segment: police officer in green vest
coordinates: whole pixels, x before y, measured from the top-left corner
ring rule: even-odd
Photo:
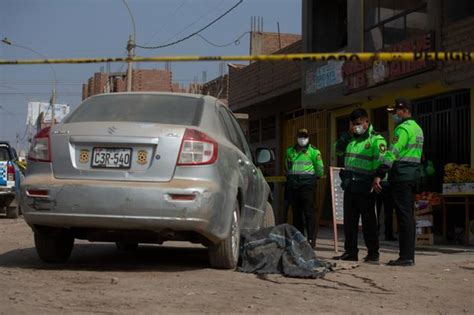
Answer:
[[[344,195],[344,233],[345,241],[343,254],[333,258],[343,260],[358,261],[358,231],[359,219],[362,218],[362,228],[364,239],[368,252],[364,259],[365,262],[379,262],[379,254],[378,223],[375,205],[375,195],[372,188],[375,172],[380,164],[380,157],[386,150],[386,141],[383,136],[374,131],[373,127],[370,123],[367,112],[360,107],[351,113],[349,131],[342,135],[336,144],[336,154],[344,157],[344,168],[340,173]]]
[[[311,246],[315,249],[316,235],[316,214],[314,208],[314,198],[317,179],[323,175],[324,169],[320,151],[315,147],[309,143],[309,135],[307,129],[299,129],[297,133],[297,143],[287,149],[285,159],[285,167],[287,178],[286,187],[289,195],[288,197],[293,213],[293,222],[295,227],[304,234],[305,225],[306,226],[307,238]]]
[[[396,125],[394,132],[394,136],[390,148],[384,156],[382,164],[377,171],[377,176],[374,180],[373,187],[378,193],[382,189],[380,182],[387,172],[390,185],[391,193],[399,224],[400,229],[399,234],[399,259],[389,261],[388,265],[395,266],[411,266],[415,264],[415,231],[414,208],[415,194],[416,184],[419,179],[420,164],[423,148],[424,137],[422,128],[411,118],[411,103],[406,99],[400,98],[395,100],[395,104],[386,110],[391,113]]]

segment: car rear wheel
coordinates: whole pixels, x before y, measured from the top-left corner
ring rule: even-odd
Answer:
[[[266,209],[263,220],[262,226],[263,228],[276,226],[275,225],[275,221],[274,212],[271,204],[267,201],[266,204]]]
[[[121,251],[126,251],[130,252],[132,251],[136,251],[138,247],[138,242],[124,241],[119,241],[115,243],[118,250]]]
[[[11,219],[15,219],[19,217],[19,207],[17,206],[10,206],[6,207],[6,217]]]
[[[34,238],[36,250],[38,255],[42,261],[50,263],[56,263],[63,262],[67,261],[71,254],[72,249],[74,244],[74,238],[66,233],[59,235],[52,235],[35,233]]]
[[[240,235],[240,215],[239,206],[238,202],[236,202],[233,210],[232,217],[231,229],[228,237],[219,243],[215,244],[209,246],[209,256],[210,264],[213,268],[224,269],[235,269],[237,265],[239,255]]]

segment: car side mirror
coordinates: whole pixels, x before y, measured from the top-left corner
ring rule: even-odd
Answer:
[[[266,148],[258,148],[256,152],[257,160],[257,164],[259,165],[268,163],[274,160],[275,158],[274,152],[270,149]]]

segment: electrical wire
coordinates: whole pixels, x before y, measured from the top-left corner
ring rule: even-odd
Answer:
[[[144,49],[159,49],[175,45],[186,40],[195,36],[198,34],[211,26],[221,19],[233,10],[243,2],[243,0],[239,0],[236,4],[229,9],[218,17],[197,31],[191,34],[180,39],[170,43],[157,46],[144,46],[135,44],[134,47],[136,47]]]
[[[220,48],[225,47],[227,47],[233,45],[238,45],[240,44],[240,40],[246,35],[251,33],[248,31],[241,34],[241,35],[231,42],[224,44],[216,44],[212,42],[200,34],[196,34],[196,36],[200,37],[202,39],[207,43],[212,46]]]
[[[164,29],[167,23],[163,23],[159,28],[150,38],[150,39],[143,45],[146,46],[154,39],[154,37]],[[168,19],[170,19],[174,17],[185,4],[188,0],[183,0],[179,6],[172,12],[170,16],[167,16]]]
[[[199,22],[204,19],[211,15],[221,7],[225,0],[221,0],[219,4],[214,6],[214,9],[210,10],[207,10],[207,12],[201,15],[195,20],[179,31],[164,41],[163,42],[163,43],[167,43],[173,40],[186,31],[191,28]]]

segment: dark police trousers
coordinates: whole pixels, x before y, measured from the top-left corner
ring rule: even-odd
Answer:
[[[362,228],[364,239],[369,255],[379,255],[379,243],[377,218],[375,206],[375,196],[373,193],[369,194],[363,193],[357,193],[349,191],[344,191],[344,233],[345,241],[344,245],[345,253],[352,255],[358,255],[358,232],[359,218],[362,217]]]
[[[390,182],[390,187],[393,203],[399,224],[399,255],[401,259],[409,259],[414,261],[415,251],[415,224],[414,213],[415,191],[416,185],[414,181],[405,181],[403,182]]]
[[[383,206],[384,212],[384,229],[385,239],[389,239],[394,237],[393,232],[393,206],[392,197],[390,191],[389,185],[382,183],[382,192],[376,195],[376,203],[378,226],[378,234],[380,234],[380,226],[381,228],[380,219],[380,215]]]
[[[316,233],[315,235],[316,228],[316,224],[315,220],[316,216],[314,208],[314,203],[315,185],[305,185],[297,188],[288,189],[289,195],[289,201],[292,208],[293,218],[293,225],[304,235],[305,226],[306,228],[308,241],[315,241]]]

